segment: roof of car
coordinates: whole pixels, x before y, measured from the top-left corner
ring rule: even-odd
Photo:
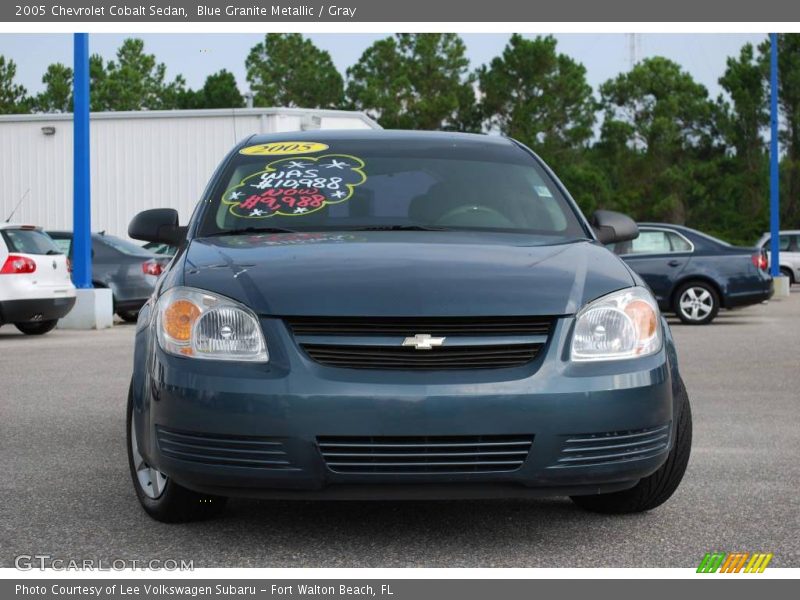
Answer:
[[[50,229],[46,230],[49,235],[73,236],[73,232],[69,230],[53,230]],[[92,232],[91,235],[94,236],[100,236],[107,235],[103,232]]]
[[[392,130],[361,129],[355,130],[342,130],[329,129],[298,132],[286,132],[278,134],[256,134],[245,140],[242,144],[261,144],[273,142],[288,141],[340,142],[345,141],[378,141],[386,143],[405,141],[417,141],[434,144],[450,145],[454,143],[483,145],[494,144],[501,146],[511,146],[515,143],[504,136],[494,135],[432,131]]]
[[[637,222],[638,227],[668,228],[683,232],[695,233],[702,234],[702,232],[692,228],[683,225],[679,225],[670,223],[650,222]]]
[[[689,229],[688,227],[681,225],[674,224],[670,223],[654,222],[637,222],[638,226],[659,227],[675,228],[684,229]]]

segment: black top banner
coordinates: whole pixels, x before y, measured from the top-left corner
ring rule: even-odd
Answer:
[[[62,0],[58,1],[24,0],[0,4],[0,21],[25,22],[215,22],[223,21],[276,22],[505,22],[785,22],[800,21],[800,3],[784,0],[669,0],[502,0],[341,0],[337,4],[312,0],[261,1],[255,0],[170,0],[154,3],[117,0]]]

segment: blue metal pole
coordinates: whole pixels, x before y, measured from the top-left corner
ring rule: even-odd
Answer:
[[[88,33],[74,33],[74,39],[73,122],[74,128],[73,151],[73,215],[72,274],[73,282],[77,288],[92,288],[92,266],[90,189],[90,101]]]
[[[780,226],[779,203],[779,155],[778,132],[778,34],[772,33],[770,37],[771,54],[770,59],[770,110],[771,116],[770,123],[771,127],[770,148],[770,231],[771,235],[770,254],[770,272],[773,277],[780,275],[779,264],[779,236]]]

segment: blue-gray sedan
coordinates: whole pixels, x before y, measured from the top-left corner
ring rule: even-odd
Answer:
[[[621,513],[649,510],[666,501],[679,485],[688,461],[691,442],[691,414],[668,327],[644,281],[602,244],[635,239],[638,227],[624,215],[600,210],[588,222],[554,174],[527,147],[506,138],[464,134],[374,131],[317,131],[281,136],[255,136],[236,146],[216,171],[189,224],[181,226],[174,209],[145,210],[130,223],[130,237],[179,247],[138,319],[127,425],[130,466],[135,492],[148,514],[164,522],[196,519],[219,513],[227,496],[364,499],[571,496],[578,505],[594,511]]]

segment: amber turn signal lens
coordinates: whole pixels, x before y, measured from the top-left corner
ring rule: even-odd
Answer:
[[[192,326],[199,317],[201,312],[195,304],[188,300],[182,299],[178,299],[173,302],[164,310],[163,317],[163,322],[164,332],[174,340],[182,342],[188,342],[191,336]]]
[[[640,343],[650,339],[656,335],[657,327],[657,319],[656,314],[652,307],[646,302],[641,300],[634,300],[627,305],[624,310],[636,327]]]

